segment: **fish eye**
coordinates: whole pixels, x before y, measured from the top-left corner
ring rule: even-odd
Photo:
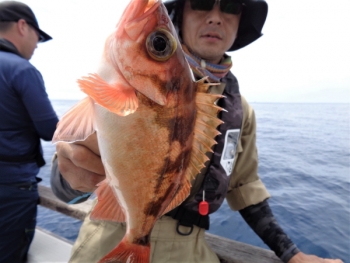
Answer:
[[[169,59],[174,53],[175,52],[177,47],[177,43],[174,37],[167,30],[159,28],[149,34],[146,41],[146,47],[149,55],[154,59],[158,61],[165,61]]]

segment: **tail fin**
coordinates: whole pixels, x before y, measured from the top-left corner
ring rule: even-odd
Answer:
[[[98,263],[149,263],[150,251],[150,243],[142,245],[144,244],[129,243],[126,238],[125,236],[122,241],[109,253],[101,259]]]

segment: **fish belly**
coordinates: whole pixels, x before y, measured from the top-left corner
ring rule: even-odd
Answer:
[[[164,211],[167,206],[170,202],[184,176],[184,171],[168,171],[167,166],[169,162],[169,155],[173,154],[174,143],[170,140],[172,131],[171,127],[176,110],[169,110],[162,115],[161,112],[156,112],[150,108],[140,105],[139,109],[133,114],[123,117],[117,115],[109,112],[100,106],[96,106],[96,123],[98,139],[102,159],[106,172],[107,176],[119,202],[124,211],[127,223],[128,233],[133,239],[136,236],[145,236],[149,234],[156,220]]]

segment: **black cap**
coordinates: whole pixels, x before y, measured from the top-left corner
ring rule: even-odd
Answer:
[[[4,1],[0,2],[0,22],[16,22],[20,20],[21,19],[23,19],[39,33],[39,42],[45,42],[52,39],[53,38],[40,29],[36,18],[32,10],[25,4],[20,2],[14,1]]]
[[[253,42],[262,36],[261,32],[267,16],[268,7],[266,2],[263,0],[240,0],[244,5],[241,17],[236,39],[233,44],[228,51],[234,51],[246,46]],[[174,24],[176,24],[179,16],[178,14],[174,14],[175,10],[179,10],[175,5],[181,2],[183,7],[184,0],[168,0],[170,1],[163,2],[172,18]]]

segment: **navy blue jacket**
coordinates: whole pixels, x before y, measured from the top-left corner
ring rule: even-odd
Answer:
[[[33,179],[39,171],[39,168],[45,163],[42,157],[42,151],[40,139],[48,141],[52,139],[58,120],[57,116],[46,93],[43,79],[39,71],[28,61],[22,57],[13,44],[5,39],[0,39],[0,184],[5,183],[15,183],[27,181]]]

